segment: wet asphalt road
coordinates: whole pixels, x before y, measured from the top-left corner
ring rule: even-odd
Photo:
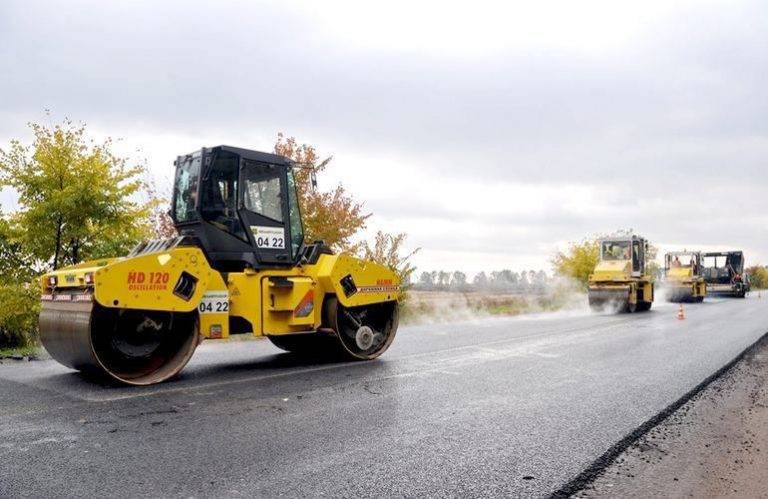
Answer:
[[[630,315],[552,314],[516,319],[486,319],[458,324],[403,327],[389,352],[375,362],[347,364],[309,364],[262,341],[203,343],[179,380],[146,389],[99,386],[50,361],[0,365],[0,496],[261,496],[539,496],[549,494],[580,472],[613,444],[703,380],[768,331],[768,297],[743,300],[720,300],[686,307],[687,320],[678,322],[674,305],[662,304],[649,313]]]

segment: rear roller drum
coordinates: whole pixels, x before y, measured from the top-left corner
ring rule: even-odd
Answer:
[[[334,296],[326,301],[324,307],[324,315],[327,326],[335,332],[339,344],[345,357],[353,359],[372,359],[377,357],[387,350],[394,339],[398,325],[398,305],[396,301],[373,304],[357,307],[343,307]]]
[[[347,308],[340,304],[336,298],[332,297],[325,301],[323,312],[323,326],[319,332],[267,336],[273,345],[283,350],[303,356],[350,360],[366,360],[376,358],[387,349],[394,339],[398,324],[398,309],[397,302],[390,302]]]

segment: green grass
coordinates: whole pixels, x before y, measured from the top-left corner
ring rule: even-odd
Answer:
[[[0,348],[0,359],[5,358],[10,358],[14,356],[35,357],[39,357],[40,353],[40,347],[35,345],[28,346],[13,348]]]

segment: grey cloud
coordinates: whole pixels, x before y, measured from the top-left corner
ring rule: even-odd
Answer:
[[[768,246],[768,236],[760,227],[765,221],[766,159],[768,151],[768,100],[765,96],[765,76],[768,69],[768,5],[754,0],[727,6],[699,5],[662,21],[624,49],[590,55],[568,50],[513,50],[477,57],[363,50],[331,39],[307,19],[275,4],[166,2],[141,4],[80,1],[60,3],[10,1],[0,4],[0,60],[9,70],[0,82],[0,137],[15,136],[23,123],[46,108],[108,128],[166,130],[203,136],[212,129],[300,133],[372,156],[410,157],[417,168],[430,169],[444,177],[513,182],[601,185],[611,194],[610,210],[595,221],[566,211],[552,198],[552,209],[531,216],[502,213],[488,219],[471,215],[471,207],[459,218],[506,227],[527,227],[532,240],[540,242],[631,226],[673,241],[684,227],[686,237],[714,245],[724,237],[735,244]],[[368,203],[373,212],[396,220],[457,217],[406,199],[396,205]],[[501,252],[518,242],[499,237],[486,244]],[[723,195],[722,183],[732,186],[737,194]],[[419,244],[453,245],[449,239]],[[625,219],[627,206],[634,217]]]

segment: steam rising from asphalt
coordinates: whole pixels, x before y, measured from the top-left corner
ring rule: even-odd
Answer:
[[[619,313],[626,304],[620,300],[609,300],[603,304],[595,310],[590,309],[591,312],[595,314],[611,315]]]
[[[658,308],[658,306],[675,306],[668,301],[670,293],[670,288],[666,286],[663,282],[657,282],[654,289],[654,306]]]
[[[620,312],[623,305],[620,301],[608,302],[596,312],[590,308],[586,291],[581,283],[569,277],[556,276],[549,280],[542,293],[510,293],[482,291],[465,292],[437,291],[411,291],[403,321],[407,324],[432,324],[488,320],[499,317],[524,319],[547,320],[582,317],[590,315],[612,315]],[[657,282],[652,310],[667,309],[676,305],[667,301],[669,289]]]
[[[410,324],[431,324],[486,320],[493,317],[511,317],[549,319],[585,316],[592,313],[589,307],[586,293],[582,285],[571,278],[556,276],[548,281],[544,289],[537,293],[512,293],[481,291],[473,292],[429,291],[411,291],[404,322]]]

